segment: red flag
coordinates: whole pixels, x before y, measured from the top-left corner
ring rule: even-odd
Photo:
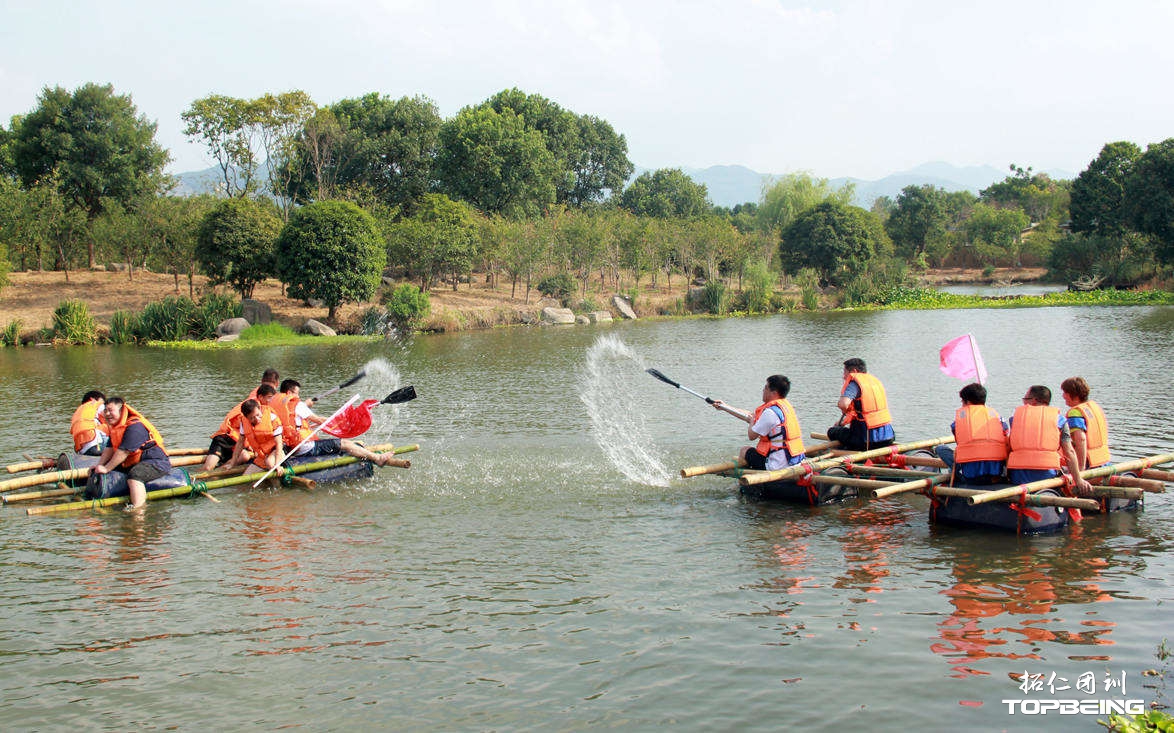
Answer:
[[[376,399],[369,399],[357,404],[349,405],[322,426],[321,430],[339,438],[354,438],[368,431],[372,424],[371,408],[381,402]]]

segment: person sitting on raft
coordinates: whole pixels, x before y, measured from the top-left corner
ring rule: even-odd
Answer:
[[[277,370],[272,368],[267,368],[262,372],[261,384],[250,392],[246,399],[258,399],[261,385],[268,385],[273,388],[274,394],[278,390],[280,378]]]
[[[316,427],[326,421],[312,412],[306,402],[300,399],[300,382],[291,378],[282,381],[280,390],[268,403],[281,421],[283,428],[283,440],[286,451],[296,451],[296,456],[313,456],[336,455],[341,452],[383,466],[395,459],[394,453],[375,453],[350,440],[323,436],[306,441]]]
[[[1111,460],[1107,442],[1107,422],[1103,411],[1099,404],[1088,398],[1092,389],[1083,377],[1071,377],[1061,382],[1062,396],[1065,403],[1069,408],[1066,417],[1073,448],[1080,470],[1099,467],[1108,464]]]
[[[76,452],[81,455],[100,456],[109,442],[109,431],[103,420],[103,412],[105,396],[101,391],[91,390],[84,395],[79,407],[74,412],[71,419],[70,430]]]
[[[786,398],[790,389],[790,380],[784,375],[772,375],[767,378],[762,393],[763,403],[751,413],[727,405],[719,400],[714,400],[713,406],[748,423],[747,435],[750,440],[757,440],[757,445],[742,447],[738,458],[753,470],[774,470],[797,464],[806,458],[799,421],[793,407]]]
[[[995,410],[986,406],[987,389],[979,383],[971,383],[962,388],[959,393],[963,406],[957,410],[951,428],[956,440],[956,448],[943,445],[936,446],[935,452],[952,470],[952,480],[963,484],[976,485],[1002,483],[1008,454],[1007,438],[1009,426]]]
[[[284,453],[282,441],[283,429],[281,421],[272,409],[255,399],[247,399],[240,406],[241,417],[237,429],[241,437],[237,443],[232,456],[225,466],[232,466],[250,463],[245,470],[246,474],[270,470],[284,461]],[[273,388],[269,385],[262,385],[258,392],[260,398],[267,401],[272,395],[265,392]],[[246,450],[252,454],[251,462],[246,455]]]
[[[204,471],[210,471],[222,464],[228,467],[240,439],[239,427],[242,420],[241,409],[243,402],[229,411],[216,431],[211,437],[212,441],[207,451],[207,455],[202,467]],[[249,398],[266,405],[276,392],[276,386],[267,383],[263,383],[253,390],[254,396]],[[250,454],[243,457],[242,463],[252,459]]]
[[[1058,409],[1050,406],[1051,392],[1047,386],[1033,385],[1027,390],[1021,406],[1016,409],[1011,419],[1008,440],[1007,474],[1009,482],[1017,485],[1061,476],[1061,454],[1069,466],[1078,466],[1067,422]],[[1078,496],[1089,497],[1093,496],[1090,484],[1079,476],[1079,471],[1072,471],[1072,480]]]
[[[110,397],[104,404],[104,419],[110,431],[110,443],[102,452],[99,465],[94,467],[93,473],[99,475],[118,469],[126,474],[130,503],[126,510],[137,510],[146,504],[146,483],[170,473],[171,463],[166,453],[162,437],[152,424],[140,413],[129,405],[120,397]]]
[[[891,445],[895,440],[885,389],[880,380],[868,373],[864,360],[857,358],[850,358],[844,362],[843,385],[837,406],[843,414],[839,423],[827,430],[828,440],[839,442],[846,450],[861,451]]]

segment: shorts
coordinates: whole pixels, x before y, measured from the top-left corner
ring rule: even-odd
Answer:
[[[217,456],[221,464],[226,463],[230,460],[236,447],[237,442],[228,435],[222,433],[212,437],[212,440],[207,451],[208,454]]]
[[[766,461],[767,457],[762,455],[755,449],[751,448],[750,450],[746,451],[745,458],[748,468],[755,470],[765,470]]]
[[[315,456],[336,455],[341,453],[341,440],[336,438],[319,438],[308,444],[308,448],[297,454],[300,456]]]
[[[139,462],[126,471],[128,480],[133,480],[141,482],[145,484],[170,473],[170,470],[153,463]]]

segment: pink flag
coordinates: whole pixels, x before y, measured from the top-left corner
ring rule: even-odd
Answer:
[[[974,380],[981,384],[986,383],[987,373],[976,343],[972,334],[967,334],[951,340],[940,349],[940,370],[948,375],[959,379]]]

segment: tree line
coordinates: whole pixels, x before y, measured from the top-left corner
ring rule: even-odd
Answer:
[[[195,101],[182,114],[186,134],[206,148],[217,169],[217,193],[180,198],[164,170],[170,156],[155,140],[155,126],[110,85],[87,84],[75,90],[45,88],[33,109],[0,128],[0,276],[11,268],[68,270],[113,262],[165,272],[191,283],[198,272],[247,296],[264,277],[279,277],[297,297],[317,297],[331,306],[370,298],[386,267],[428,289],[467,281],[475,271],[524,299],[542,279],[557,272],[571,275],[579,292],[638,289],[645,283],[719,282],[739,291],[771,289],[787,278],[842,289],[850,302],[905,279],[911,270],[943,266],[983,267],[1047,264],[1058,277],[1095,276],[1123,286],[1166,275],[1174,257],[1174,138],[1141,149],[1131,142],[1110,142],[1079,176],[1068,182],[1012,164],[1009,175],[976,194],[909,185],[894,198],[880,197],[868,211],[852,204],[854,190],[800,172],[766,182],[758,201],[727,208],[712,206],[706,189],[675,168],[645,172],[634,178],[625,138],[604,119],[567,110],[543,96],[509,88],[444,120],[433,102],[422,96],[394,99],[375,93],[320,107],[301,90],[244,99],[215,94]],[[756,296],[743,305],[770,310],[771,298]],[[344,268],[359,279],[338,276]]]

